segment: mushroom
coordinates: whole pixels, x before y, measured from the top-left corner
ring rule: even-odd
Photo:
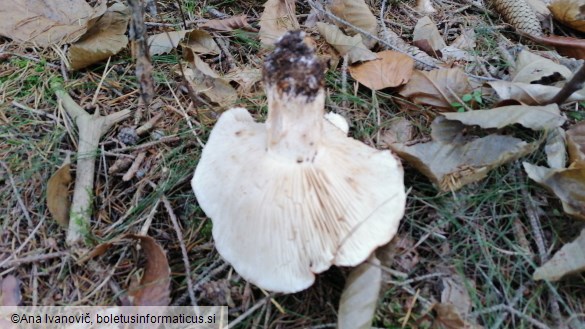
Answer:
[[[329,116],[329,121],[324,118],[324,65],[304,41],[304,32],[289,32],[279,39],[273,52],[267,56],[263,70],[263,77],[268,103],[268,115],[265,124],[256,122],[245,108],[233,108],[222,114],[211,132],[191,182],[200,206],[213,222],[213,235],[218,252],[246,280],[266,290],[291,293],[306,289],[314,282],[315,274],[325,271],[332,265],[355,266],[364,261],[377,247],[387,243],[395,234],[404,212],[406,197],[401,163],[389,150],[377,150],[346,136],[347,122],[341,117]]]

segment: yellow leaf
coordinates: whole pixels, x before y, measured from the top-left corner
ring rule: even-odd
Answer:
[[[579,31],[585,32],[585,0],[554,0],[549,6],[554,18],[562,23]]]

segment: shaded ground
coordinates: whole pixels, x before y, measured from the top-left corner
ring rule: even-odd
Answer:
[[[199,304],[229,304],[232,320],[240,316],[238,328],[323,328],[335,326],[337,307],[348,270],[335,268],[319,276],[315,285],[303,292],[287,296],[271,295],[268,303],[265,293],[243,281],[215,252],[211,235],[211,223],[198,206],[189,184],[200,152],[214,121],[215,109],[193,106],[178,70],[179,53],[153,57],[156,96],[148,110],[140,106],[133,61],[128,51],[112,58],[110,71],[92,102],[106,65],[98,65],[79,72],[69,73],[65,85],[76,101],[88,110],[109,113],[124,109],[133,109],[133,116],[110,131],[100,144],[96,175],[92,243],[97,244],[130,232],[140,232],[144,226],[167,252],[172,272],[172,304],[189,304],[181,247],[162,198],[167,197],[181,225]],[[399,231],[403,243],[386,263],[386,281],[373,326],[386,328],[439,326],[430,307],[444,290],[442,277],[455,274],[466,279],[463,286],[472,299],[472,319],[487,328],[526,328],[567,324],[580,329],[585,303],[585,286],[582,275],[554,284],[532,281],[532,272],[541,261],[536,242],[542,238],[549,254],[574,237],[582,225],[564,216],[557,200],[527,179],[516,162],[493,171],[485,180],[453,193],[440,193],[418,172],[406,166],[406,183],[410,190],[406,215]],[[67,152],[76,150],[74,125],[58,107],[49,83],[54,79],[63,79],[60,57],[52,50],[26,49],[4,38],[0,46],[0,278],[11,273],[22,281],[23,304],[98,305],[119,303],[121,292],[139,281],[144,262],[136,248],[127,244],[111,249],[90,264],[79,265],[65,246],[65,231],[51,219],[46,206],[46,182],[62,162]],[[428,126],[436,114],[432,109],[413,105],[388,91],[374,92],[354,84],[350,77],[348,94],[342,94],[342,65],[327,72],[328,109],[342,113],[351,124],[350,135],[370,145],[382,147],[379,137],[397,116],[414,121],[420,137],[428,135]],[[468,70],[481,76],[482,66],[505,71],[507,63],[497,52],[501,36],[519,44],[525,42],[504,28],[498,18],[463,1],[440,1],[433,19],[453,39],[464,27],[473,27],[478,35],[477,62]],[[255,27],[263,9],[261,1],[185,1],[159,3],[160,18],[148,17],[150,23],[149,34],[180,27],[179,3],[187,20],[214,19],[216,11],[230,15],[246,13]],[[255,32],[239,31],[214,35],[225,41],[236,67],[250,66],[259,68],[266,51],[260,48]],[[387,26],[408,41],[417,18],[402,2],[391,1],[385,19]],[[125,170],[110,175],[108,171],[117,159],[134,157],[145,151],[145,160],[130,181],[122,181]],[[131,146],[120,133],[122,128],[138,126],[160,113],[165,113],[154,129]],[[261,121],[267,105],[262,91],[242,95],[237,104],[246,107]],[[229,67],[226,56],[204,58],[218,71],[226,73]],[[571,120],[582,120],[581,105],[573,104],[565,107]],[[296,10],[301,24],[311,8],[299,3]],[[380,2],[370,1],[373,14],[380,15]],[[314,30],[304,29],[316,38],[319,47],[325,47]],[[540,154],[528,159],[533,163],[542,161]]]

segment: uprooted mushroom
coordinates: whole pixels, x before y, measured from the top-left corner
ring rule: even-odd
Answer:
[[[401,164],[390,151],[377,150],[347,136],[342,126],[347,124],[340,115],[328,120],[324,118],[324,65],[304,41],[304,33],[297,31],[285,34],[276,44],[276,48],[265,60],[263,76],[268,102],[268,116],[265,124],[257,123],[245,108],[233,108],[223,113],[210,134],[191,183],[200,206],[213,222],[213,235],[217,250],[243,278],[267,290],[291,293],[305,289],[314,282],[315,274],[325,271],[332,265],[354,266],[362,262],[378,247],[388,242],[395,234],[404,212],[406,198]],[[341,118],[341,123],[331,124]]]

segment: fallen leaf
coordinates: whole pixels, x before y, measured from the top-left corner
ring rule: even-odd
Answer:
[[[432,52],[428,55],[434,55],[433,53],[437,51],[446,47],[447,46],[436,26],[436,24],[427,16],[423,16],[425,17],[420,18],[415,26],[413,34],[413,42],[421,40],[427,40],[432,50]]]
[[[186,34],[180,43],[183,49],[189,49],[195,53],[200,54],[204,54],[217,55],[221,53],[221,51],[219,47],[212,37],[208,32],[201,30],[193,30]]]
[[[378,34],[378,23],[376,18],[364,0],[333,0],[328,3],[328,7],[334,15],[367,32],[372,35],[377,36]],[[362,34],[362,39],[365,46],[370,49],[376,45],[377,41],[368,37],[368,35]],[[357,34],[357,31],[353,31],[353,34]]]
[[[474,56],[467,51],[452,46],[448,46],[444,48],[443,48],[438,51],[437,50],[437,54],[440,54],[443,61],[455,60],[458,61],[460,60],[471,61],[475,60],[475,56]]]
[[[376,90],[403,85],[410,79],[414,68],[414,60],[402,53],[389,50],[376,53],[378,59],[359,64],[353,65],[349,67],[349,72],[353,78],[370,89]]]
[[[581,162],[572,163],[570,167],[565,169],[552,169],[533,165],[524,161],[523,165],[528,177],[552,191],[562,202],[563,209],[566,213],[579,219],[585,220],[585,163]]]
[[[406,274],[411,273],[419,262],[420,258],[415,246],[415,242],[407,235],[397,235],[387,244],[378,248],[376,251],[376,255],[380,261],[380,263],[386,267],[399,271]]]
[[[69,222],[69,213],[71,201],[69,197],[70,193],[69,186],[72,181],[70,156],[68,154],[62,166],[52,175],[47,184],[47,207],[54,220],[63,227],[67,227]]]
[[[347,53],[348,59],[348,63],[352,64],[359,61],[368,61],[377,59],[376,54],[372,52],[363,44],[361,35],[355,35],[352,37],[345,35],[337,26],[329,24],[318,22],[317,26],[320,33],[330,45],[334,47],[339,52],[341,56],[345,56]]]
[[[242,15],[237,15],[229,18],[223,19],[216,19],[210,20],[198,26],[201,28],[206,28],[218,31],[223,31],[227,32],[239,29],[247,30],[252,31],[257,31],[253,27],[248,24],[247,19],[249,18],[244,14],[240,14]]]
[[[552,98],[561,90],[561,87],[549,86],[537,84],[531,84],[518,82],[502,81],[489,81],[488,83],[494,90],[500,99],[505,100],[515,100],[528,105],[537,105],[549,103]],[[577,91],[570,96],[565,102],[580,101],[585,100],[585,91]]]
[[[451,304],[438,303],[433,306],[433,308],[437,314],[436,316],[436,320],[439,324],[439,328],[450,329],[478,329],[483,327],[470,323],[464,320],[457,310],[455,306]]]
[[[476,46],[476,35],[474,29],[468,29],[464,30],[461,35],[458,36],[449,46],[454,47],[463,50],[475,50]]]
[[[565,132],[562,128],[558,127],[549,131],[547,136],[544,149],[547,157],[547,163],[550,168],[556,169],[560,169],[565,168],[566,164],[567,153],[567,149],[565,143]]]
[[[415,70],[410,80],[402,89],[399,94],[410,99],[415,103],[430,105],[441,108],[450,109],[452,103],[459,102],[461,96],[465,94],[470,93],[473,89],[464,71],[458,68],[440,69],[429,71],[423,71]]]
[[[578,237],[573,241],[563,246],[560,250],[555,253],[551,259],[536,269],[533,275],[533,280],[539,280],[558,281],[564,276],[585,271],[585,253],[582,251],[585,250],[585,229],[583,229]]]
[[[581,161],[585,161],[585,122],[579,122],[571,127],[566,133],[566,140],[570,163]]]
[[[78,41],[72,44],[68,50],[69,68],[73,70],[78,70],[103,60],[117,53],[126,47],[128,43],[128,37],[125,35],[130,17],[129,14],[129,8],[120,3],[114,3],[87,33]]]
[[[534,130],[547,130],[559,127],[567,120],[561,113],[556,103],[544,106],[535,106],[517,105],[507,106],[486,110],[478,110],[465,112],[447,113],[442,114],[448,119],[459,121],[466,125],[477,125],[484,129],[495,128],[499,129],[509,125],[518,124]]]
[[[585,33],[585,1],[581,0],[554,0],[549,4],[549,8],[554,18],[560,22],[572,28]]]
[[[18,306],[22,301],[22,297],[20,291],[20,282],[14,275],[9,275],[0,280],[0,307],[9,306]]]
[[[295,14],[295,0],[268,0],[264,5],[264,10],[260,18],[259,26],[260,24],[259,37],[262,44],[266,46],[273,46],[277,39],[289,30],[296,30],[300,27]]]
[[[239,86],[237,91],[242,95],[248,94],[256,90],[259,84],[262,79],[262,73],[260,69],[256,68],[248,67],[238,68],[234,70],[227,73],[224,77],[225,79],[236,82]]]
[[[14,0],[0,7],[0,35],[10,38],[18,42],[32,44],[45,47],[55,44],[64,44],[74,42],[84,35],[96,19],[106,11],[106,1],[99,2],[97,6],[92,8],[85,0],[69,0],[57,1],[35,0]]]
[[[211,68],[211,67],[195,54],[193,54],[193,62],[189,63],[185,65],[184,74],[185,79],[189,82],[195,92],[204,95],[212,102],[220,105],[220,107],[225,108],[234,104],[238,97],[237,91],[230,85],[229,81],[223,78]]]
[[[442,191],[454,191],[468,184],[482,179],[487,176],[489,171],[503,164],[517,159],[534,151],[538,144],[529,144],[519,139],[510,136],[494,135],[487,136],[466,142],[447,143],[434,140],[434,141],[407,146],[403,144],[394,144],[390,146],[392,150],[427,177]]]
[[[555,75],[560,75],[562,80],[568,80],[573,74],[566,66],[558,64],[549,59],[543,57],[532,53],[527,50],[522,50],[519,54],[516,63],[516,69],[512,77],[512,82],[533,83],[541,83],[540,81],[548,77],[551,77]]]
[[[540,44],[553,47],[562,55],[578,59],[585,59],[585,40],[569,37],[557,36],[553,35],[547,36],[539,36],[526,34],[522,34],[525,36]]]
[[[414,129],[410,121],[402,117],[395,117],[389,124],[387,129],[384,130],[381,136],[381,142],[382,146],[387,148],[390,144],[399,143],[407,143],[411,141],[414,135]]]
[[[382,271],[380,266],[380,262],[373,254],[363,263],[353,269],[348,278],[340,299],[337,328],[342,329],[370,329],[374,314],[377,307],[379,293],[381,286]]]
[[[152,237],[132,234],[125,235],[140,242],[146,260],[146,264],[139,288],[129,291],[129,293],[135,306],[168,306],[171,300],[170,295],[171,272],[165,251],[162,248]]]

